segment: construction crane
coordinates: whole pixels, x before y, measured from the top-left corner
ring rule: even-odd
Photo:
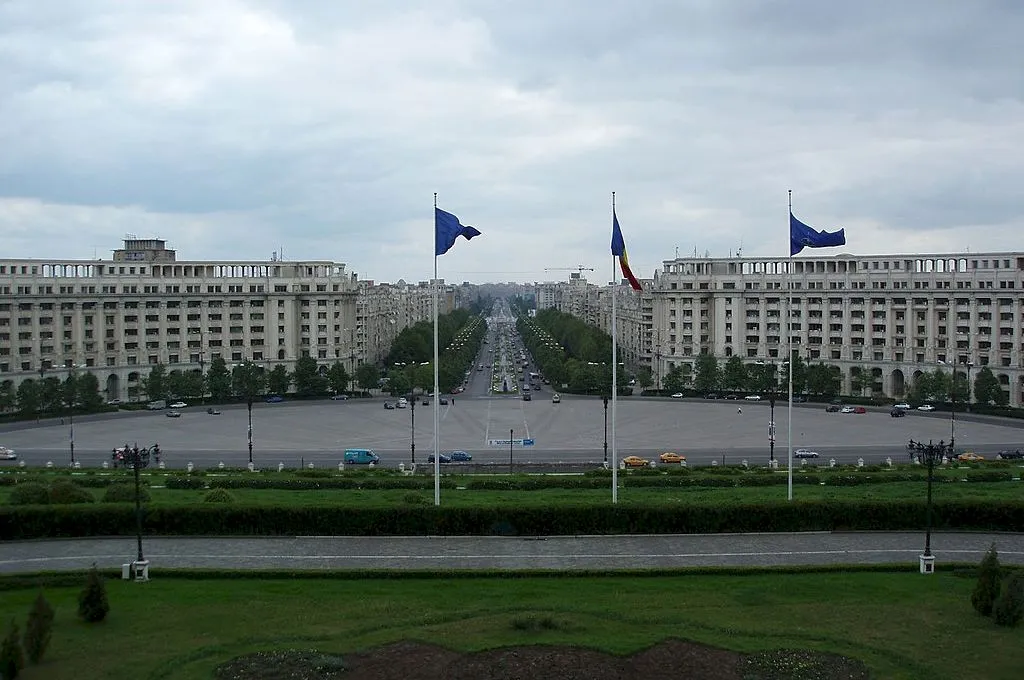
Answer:
[[[595,271],[594,268],[587,267],[580,265],[575,267],[555,268],[545,268],[545,271],[563,271],[576,270],[581,273],[584,271]]]

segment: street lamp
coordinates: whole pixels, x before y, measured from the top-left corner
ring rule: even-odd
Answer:
[[[956,372],[954,362],[949,364],[939,359],[938,364],[947,365],[951,368],[951,379],[949,396],[951,405],[950,418],[951,438],[949,444],[951,452],[955,452],[955,417],[956,395]]]
[[[969,414],[971,410],[972,393],[971,370],[974,365],[970,360],[963,362],[967,369],[967,389],[966,410]]]
[[[602,395],[602,399],[604,410],[604,443],[603,447],[605,468],[607,467],[608,461],[608,443],[607,439],[608,421],[608,407],[609,397],[606,395]]]
[[[76,463],[75,454],[74,429],[74,423],[73,419],[74,413],[74,409],[77,393],[77,388],[75,382],[75,372],[76,365],[72,363],[67,366],[69,372],[67,380],[65,384],[66,393],[65,395],[69,410],[69,435],[70,463],[73,467]]]
[[[248,429],[247,431],[248,439],[248,462],[253,464],[253,439],[252,414],[253,398],[251,394],[247,394]]]
[[[917,452],[917,459],[927,464],[926,534],[924,551],[920,558],[920,574],[930,574],[934,572],[934,557],[931,552],[930,542],[932,525],[932,495],[933,473],[935,463],[940,461],[947,452],[952,455],[952,445],[948,446],[941,440],[937,446],[930,442],[926,445],[920,442],[914,442],[911,449]]]
[[[132,569],[134,580],[139,581],[147,581],[149,562],[144,558],[142,540],[143,515],[142,511],[140,485],[140,468],[148,464],[148,451],[144,456],[136,443],[131,447],[125,446],[123,450],[124,465],[132,465],[135,489],[135,503],[137,550],[137,558],[132,564]]]
[[[411,418],[411,435],[410,444],[411,462],[414,467],[415,465],[415,416],[414,418],[416,403],[416,397],[411,391],[408,398],[409,401]]]

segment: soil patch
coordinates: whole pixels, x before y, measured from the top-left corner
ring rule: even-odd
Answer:
[[[683,640],[667,640],[629,656],[621,657],[583,647],[538,645],[500,648],[465,654],[435,645],[417,642],[399,642],[343,656],[310,652],[263,652],[239,657],[220,666],[215,673],[218,680],[676,680],[683,678],[697,680],[869,680],[870,674],[862,662],[837,655],[799,650],[778,650],[755,654],[743,654]]]

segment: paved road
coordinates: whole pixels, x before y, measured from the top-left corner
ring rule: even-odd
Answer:
[[[514,537],[406,537],[144,538],[144,552],[154,568],[333,569],[552,569],[556,570],[625,569],[718,566],[767,566],[844,564],[916,564],[924,542],[923,532],[845,533],[813,532],[805,533],[684,535],[582,536],[537,538]],[[39,541],[4,542],[0,554],[0,572],[9,573],[88,568],[94,563],[101,568],[116,568],[136,557],[135,538],[98,538]],[[995,544],[1003,563],[1024,565],[1024,534],[939,532],[932,535],[932,549],[939,562],[978,562],[989,546]]]

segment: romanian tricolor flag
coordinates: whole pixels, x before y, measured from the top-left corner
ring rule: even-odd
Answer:
[[[629,282],[632,288],[637,291],[641,291],[643,288],[630,269],[627,255],[623,238],[616,214],[613,209],[613,230],[611,242],[611,249],[612,255],[618,258],[622,274]]]

